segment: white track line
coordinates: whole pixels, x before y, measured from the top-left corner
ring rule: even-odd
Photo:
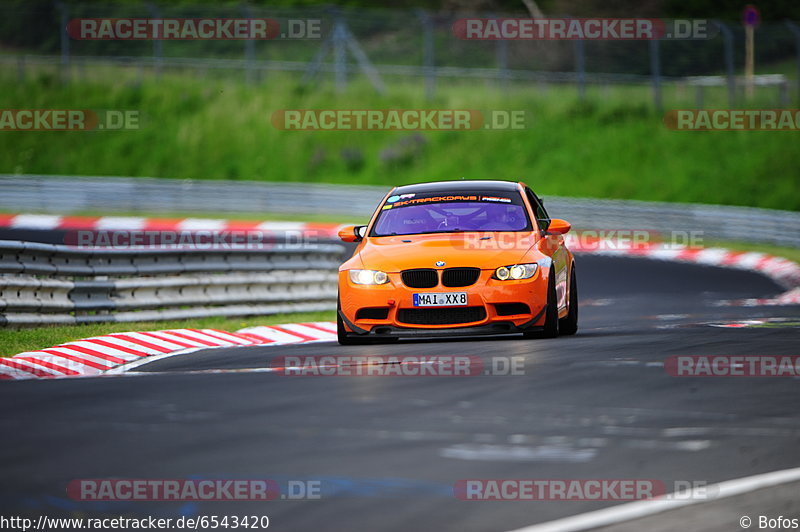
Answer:
[[[668,495],[663,498],[632,502],[557,520],[516,529],[509,532],[578,532],[613,525],[645,517],[694,504],[711,502],[765,488],[800,480],[800,467],[798,467],[726,481],[700,488],[704,493],[716,493],[716,496],[703,498],[699,490],[693,490],[690,494],[682,493],[671,499],[674,494]]]

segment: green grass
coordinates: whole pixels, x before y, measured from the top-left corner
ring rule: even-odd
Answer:
[[[678,132],[665,128],[661,114],[652,109],[649,87],[589,87],[586,102],[578,102],[574,88],[513,83],[505,92],[490,82],[450,82],[440,79],[435,100],[426,102],[419,81],[387,80],[387,93],[381,97],[362,81],[355,80],[342,95],[335,92],[327,76],[312,87],[301,87],[292,76],[270,73],[261,85],[247,86],[232,76],[212,75],[201,80],[190,75],[168,75],[157,81],[148,75],[139,80],[133,70],[90,69],[83,79],[64,86],[49,72],[30,73],[24,82],[18,82],[11,71],[0,71],[0,84],[5,108],[137,109],[143,116],[139,131],[55,132],[5,132],[0,135],[0,172],[170,177],[179,178],[349,183],[387,186],[434,179],[502,178],[526,180],[542,195],[552,195],[731,204],[795,210],[800,209],[797,177],[793,169],[800,166],[800,147],[796,132]],[[526,110],[530,118],[526,130],[413,132],[381,131],[282,131],[269,122],[273,111],[284,109],[322,109],[444,108],[490,110]],[[664,87],[664,109],[693,108],[695,95],[690,88]],[[726,108],[725,88],[711,88],[706,93],[706,106]],[[764,91],[748,107],[775,108],[774,91]]]
[[[0,328],[0,356],[7,357],[23,352],[42,349],[83,338],[117,332],[158,330],[180,328],[211,328],[232,331],[247,327],[285,323],[292,323],[312,321],[331,321],[335,319],[335,311],[323,312],[303,313],[233,319],[219,318],[207,318],[190,320],[155,322],[141,322],[60,326],[52,326],[20,329]]]

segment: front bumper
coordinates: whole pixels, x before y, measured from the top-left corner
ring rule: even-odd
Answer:
[[[529,321],[521,325],[516,325],[512,322],[502,321],[497,321],[483,325],[473,326],[440,326],[436,328],[418,328],[377,325],[368,330],[363,329],[352,323],[348,322],[341,311],[338,313],[347,327],[357,335],[368,336],[373,336],[377,338],[406,337],[440,337],[494,335],[521,333],[534,331],[543,327],[534,325],[544,314],[545,310],[544,306],[541,311]]]
[[[507,334],[531,331],[542,325],[547,301],[547,278],[548,270],[540,268],[532,278],[514,281],[501,281],[491,278],[494,270],[483,270],[475,284],[465,287],[444,287],[440,285],[429,289],[410,288],[403,284],[399,273],[389,273],[389,283],[382,285],[357,285],[351,282],[347,271],[339,271],[340,306],[339,313],[347,331],[360,335],[369,335],[390,337],[411,336],[441,336],[495,334]],[[434,324],[409,323],[401,321],[401,310],[422,308],[413,306],[413,294],[427,292],[466,292],[468,299],[466,307],[483,307],[484,316],[481,320],[462,323]],[[359,310],[367,308],[387,310],[385,319],[359,319]],[[497,312],[503,304],[526,304],[529,312],[506,315]],[[464,307],[434,307],[441,309],[458,309]]]

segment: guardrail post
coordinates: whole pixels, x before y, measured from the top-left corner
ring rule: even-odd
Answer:
[[[727,25],[720,21],[716,20],[714,22],[718,27],[722,33],[724,46],[724,57],[727,80],[729,108],[735,107],[736,95],[736,85],[734,67],[734,39],[732,31]]]

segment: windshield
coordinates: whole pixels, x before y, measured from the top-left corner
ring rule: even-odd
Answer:
[[[457,195],[447,195],[432,193],[395,195],[388,198],[382,207],[370,236],[383,236],[480,231],[527,231],[532,228],[520,196],[517,192],[468,192]]]

